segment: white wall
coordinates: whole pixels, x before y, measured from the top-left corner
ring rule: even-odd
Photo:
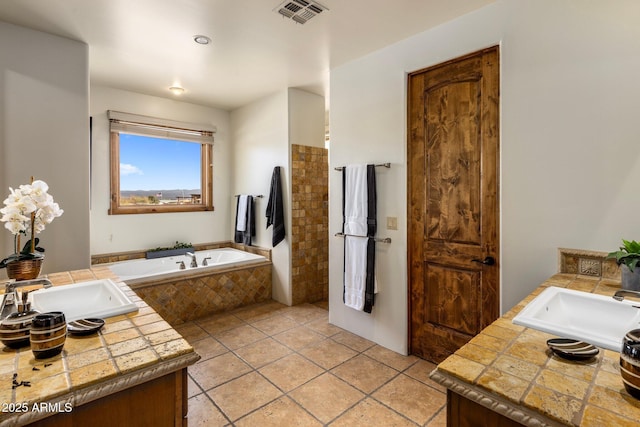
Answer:
[[[291,249],[290,245],[291,227],[291,144],[324,146],[324,98],[295,88],[290,88],[268,96],[231,112],[231,138],[234,144],[232,176],[232,195],[243,194],[264,195],[263,199],[256,199],[256,235],[252,242],[253,245],[272,249],[273,272],[272,289],[274,299],[288,305],[292,305],[291,260]],[[284,241],[272,248],[272,226],[267,229],[265,213],[268,201],[272,173],[275,166],[281,166],[281,183],[283,190],[286,236]],[[229,208],[234,221],[236,207],[235,203]]]
[[[230,217],[230,199],[231,153],[233,149],[230,139],[229,122],[229,113],[218,109],[116,89],[92,85],[90,108],[93,119],[91,172],[91,254],[99,254],[152,248],[173,245],[175,241],[188,242],[195,244],[230,240],[232,236],[232,221]],[[204,212],[169,213],[130,215],[108,215],[110,187],[109,174],[109,134],[107,109],[194,123],[210,124],[217,127],[213,152],[213,193],[214,211]]]
[[[407,352],[406,179],[406,73],[496,44],[501,45],[501,259],[502,311],[506,311],[557,269],[557,247],[565,247],[607,251],[615,249],[621,238],[640,238],[640,221],[636,218],[640,203],[636,188],[640,178],[640,154],[637,131],[640,64],[640,3],[631,0],[612,2],[532,0],[524,1],[501,1],[337,68],[331,71],[331,136],[330,167],[359,162],[393,162],[390,170],[378,169],[378,219],[383,223],[386,216],[399,216],[398,232],[380,228],[378,234],[394,238],[390,245],[377,245],[377,271],[381,289],[372,316],[353,311],[342,305],[342,244],[334,239],[330,241],[330,321],[403,354]],[[330,231],[339,229],[341,217],[339,176],[332,174],[330,184]]]
[[[65,211],[62,217],[55,219],[40,236],[40,245],[46,249],[46,258],[43,268],[43,273],[84,268],[90,265],[89,246],[89,178],[88,49],[87,44],[0,22],[0,200],[4,200],[9,193],[8,188],[28,184],[31,176],[46,181],[50,187],[49,192]],[[13,252],[13,236],[2,227],[0,235],[0,257],[4,258]]]
[[[269,194],[272,173],[275,166],[281,166],[281,181],[285,211],[285,224],[287,237],[272,250],[273,273],[272,288],[273,298],[285,304],[291,305],[291,263],[289,238],[291,230],[290,189],[290,170],[288,128],[288,90],[282,90],[231,112],[231,138],[235,144],[231,170],[232,188],[231,196],[241,194],[263,195],[264,197],[255,201],[256,219],[256,235],[251,244],[271,249],[272,227],[266,228],[266,219],[265,215]],[[235,220],[236,205],[235,201],[229,209],[229,215]]]

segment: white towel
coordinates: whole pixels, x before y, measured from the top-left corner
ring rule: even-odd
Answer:
[[[347,165],[345,169],[345,178],[344,195],[345,199],[344,224],[344,233],[351,236],[345,236],[345,249],[344,300],[346,306],[362,311],[364,307],[366,284],[367,254],[368,237],[352,237],[356,236],[367,236],[367,203],[368,199],[367,192],[367,165]]]
[[[239,197],[237,209],[237,216],[236,231],[240,231],[242,232],[246,231],[247,202],[248,196],[246,195],[240,195]]]
[[[367,194],[367,165],[350,165],[345,167],[345,184],[344,195],[345,199],[344,224],[344,233],[359,236],[367,236],[367,203],[368,199]]]
[[[366,286],[367,247],[368,237],[359,237],[345,236],[345,250],[344,299],[345,305],[356,310],[362,311],[364,307],[364,301]]]

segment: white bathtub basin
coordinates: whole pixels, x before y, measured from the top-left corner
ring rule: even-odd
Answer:
[[[630,330],[640,328],[640,304],[625,300],[617,301],[610,297],[555,287],[548,287],[513,318],[513,323],[542,331],[562,337],[580,340],[601,347],[615,351],[620,351],[624,335]]]
[[[67,321],[71,321],[86,318],[104,318],[136,311],[138,310],[137,305],[129,299],[115,283],[108,279],[101,279],[45,289],[40,289],[30,293],[29,298],[32,303],[32,308],[41,312],[60,311],[64,312]]]

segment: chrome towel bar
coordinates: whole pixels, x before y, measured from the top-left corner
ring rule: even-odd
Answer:
[[[389,168],[391,167],[391,163],[386,162],[388,163],[376,164],[373,166],[378,167],[382,167]],[[342,171],[344,168],[344,166],[340,166],[342,167],[335,167],[334,169],[338,171]]]
[[[373,239],[377,242],[384,243],[390,243],[392,242],[391,238],[387,238],[389,237],[385,238],[375,238]],[[349,234],[345,234],[340,232],[333,235],[336,237],[343,237],[347,236],[356,237],[369,237],[367,236],[361,236]]]

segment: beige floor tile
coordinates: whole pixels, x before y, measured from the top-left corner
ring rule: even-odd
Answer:
[[[200,394],[194,397],[193,397],[188,400],[188,427],[220,427],[230,424],[224,416],[215,406],[205,394]]]
[[[306,326],[311,329],[325,336],[329,337],[337,334],[344,331],[343,329],[329,323],[324,319],[320,319],[308,323]]]
[[[298,403],[317,418],[324,423],[328,423],[357,402],[364,397],[364,394],[331,374],[325,373],[291,392],[288,394]]]
[[[233,421],[281,396],[282,392],[275,387],[260,375],[256,372],[251,372],[213,389],[208,391],[207,393],[228,418]]]
[[[324,372],[324,370],[301,356],[297,354],[292,354],[283,358],[260,369],[259,372],[284,391],[287,392],[303,384]]]
[[[325,340],[309,346],[301,350],[299,353],[313,362],[328,370],[352,358],[357,355],[357,352],[343,345],[329,339]]]
[[[399,372],[387,366],[364,355],[358,355],[358,356],[333,369],[332,373],[362,391],[368,394],[372,392],[390,380],[395,376],[399,375]]]
[[[209,337],[193,342],[192,345],[194,349],[201,357],[200,361],[197,363],[201,363],[204,361],[222,354],[229,350],[221,344],[216,340],[209,336]]]
[[[300,350],[305,347],[321,341],[325,339],[325,337],[303,326],[298,326],[300,327],[288,330],[272,337],[296,351]]]
[[[250,325],[244,324],[242,326],[216,334],[215,338],[225,346],[231,350],[235,350],[258,341],[267,337],[266,335]]]
[[[418,362],[413,365],[403,372],[407,375],[422,382],[427,385],[436,389],[444,393],[446,393],[447,388],[435,382],[429,378],[429,374],[434,370],[436,366],[435,364],[425,360],[419,359]]]
[[[200,385],[202,389],[206,391],[225,382],[238,377],[252,370],[250,366],[233,354],[229,352],[203,362],[188,367],[188,372],[196,382]]]
[[[287,317],[277,314],[276,314],[264,319],[260,320],[251,324],[256,328],[268,335],[274,335],[299,326],[299,324],[293,320]]]
[[[189,376],[188,377],[187,387],[188,391],[188,397],[190,398],[198,394],[202,393],[202,391],[194,380]]]
[[[331,427],[415,427],[416,424],[393,411],[373,399],[368,398],[349,410],[335,421],[330,424]]]
[[[442,409],[427,423],[425,427],[446,427],[447,425],[446,411],[446,407]]]
[[[199,326],[194,323],[187,323],[182,325],[176,326],[174,329],[178,332],[191,344],[198,340],[205,338],[208,336],[207,332],[205,331]]]
[[[368,356],[385,364],[397,370],[402,371],[418,361],[419,359],[414,356],[405,356],[378,345],[375,345],[365,352]]]
[[[264,407],[239,420],[234,425],[238,427],[300,427],[312,427],[316,426],[321,427],[322,424],[305,411],[296,403],[287,397],[283,396]]]
[[[328,320],[328,311],[315,306],[314,305],[305,303],[303,304],[293,306],[282,309],[279,313],[294,320],[299,323],[303,324],[322,319]]]
[[[196,324],[210,334],[213,335],[238,327],[245,323],[239,318],[233,315],[227,314],[220,314],[196,321]]]
[[[386,405],[403,414],[418,424],[423,425],[435,415],[446,403],[446,395],[403,374],[401,374],[374,393],[372,397]]]
[[[236,350],[235,353],[237,355],[250,365],[257,369],[285,356],[292,352],[289,348],[271,338],[267,338]]]
[[[354,334],[347,331],[341,331],[341,332],[331,337],[335,341],[342,344],[347,346],[359,352],[362,352],[374,346],[375,343],[359,336]]]
[[[232,314],[249,323],[253,323],[257,321],[265,319],[276,314],[280,310],[287,307],[286,305],[271,300],[270,302],[262,303],[236,309],[232,313]]]

